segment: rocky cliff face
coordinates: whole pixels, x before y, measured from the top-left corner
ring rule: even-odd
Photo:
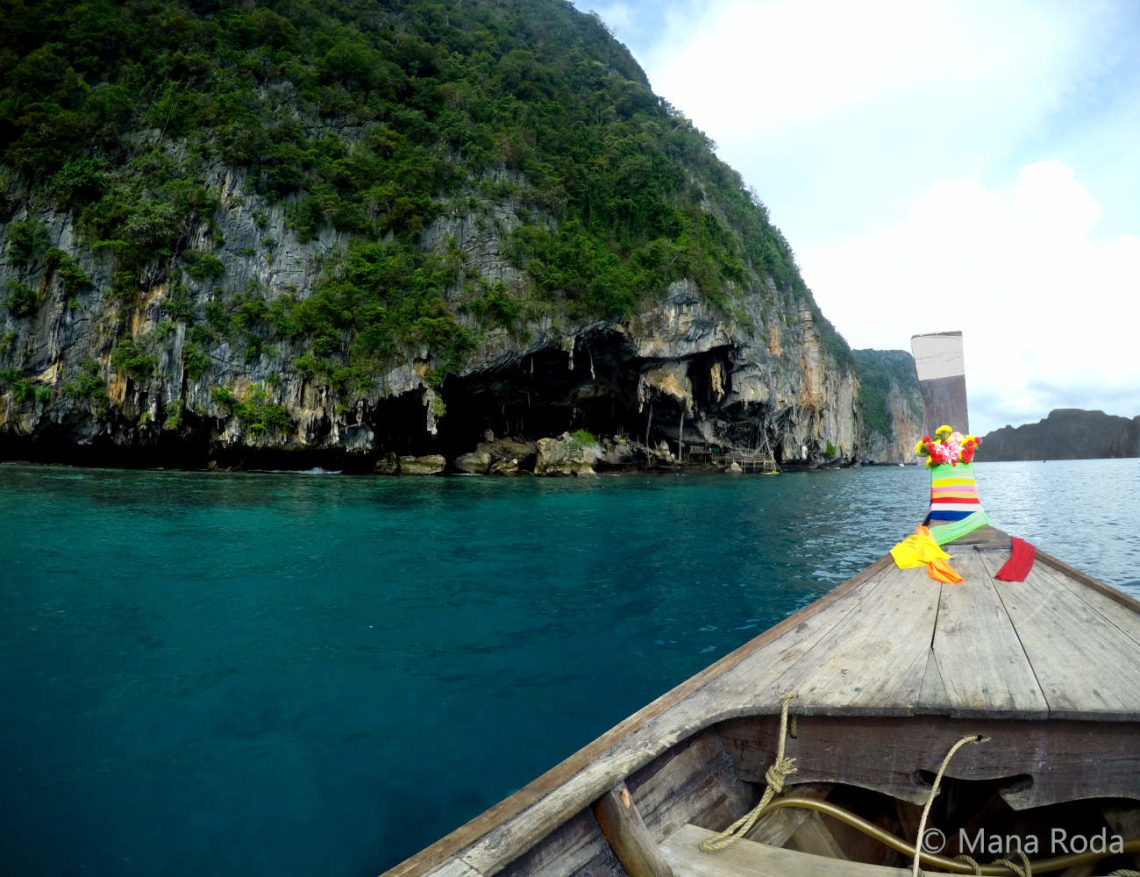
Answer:
[[[868,407],[851,351],[820,312],[796,267],[792,249],[757,198],[684,116],[652,92],[643,70],[597,19],[560,0],[514,2],[151,4],[45,2],[15,9],[0,34],[0,141],[0,457],[141,465],[305,467],[319,465],[365,471],[584,471],[604,467],[723,463],[725,451],[769,455],[785,465],[877,459],[913,442],[899,437],[907,397]]]
[[[0,231],[5,259],[0,266],[0,286],[33,290],[34,306],[0,308],[0,452],[9,457],[169,465],[342,466],[365,470],[393,456],[441,454],[450,462],[476,449],[487,433],[533,440],[577,429],[623,438],[639,450],[624,462],[644,465],[706,453],[712,448],[768,449],[783,464],[855,460],[861,453],[856,407],[857,377],[827,357],[809,309],[778,306],[780,295],[769,283],[736,295],[731,317],[709,303],[691,281],[675,282],[660,299],[621,321],[574,322],[553,311],[514,328],[480,332],[463,365],[438,381],[427,349],[393,361],[350,404],[296,364],[303,350],[286,339],[263,338],[252,324],[246,336],[195,334],[192,328],[219,307],[256,301],[260,309],[284,297],[301,301],[311,293],[325,257],[346,241],[330,229],[304,243],[285,224],[284,210],[252,192],[241,172],[218,166],[209,173],[219,201],[210,223],[192,227],[187,251],[172,265],[153,265],[151,282],[134,302],[113,295],[113,259],[86,246],[66,213],[15,211]],[[503,238],[515,222],[512,204],[507,200],[473,212],[448,214],[424,231],[422,246],[459,254],[463,274],[521,295],[527,278],[503,257]],[[43,222],[47,247],[16,260],[7,228],[30,220]],[[85,277],[78,285],[59,267],[59,252]],[[206,253],[218,266],[206,276],[191,270]],[[453,291],[460,322],[475,328],[474,318],[461,312],[458,283]]]
[[[996,460],[1095,459],[1140,456],[1140,416],[1131,419],[1109,415],[1103,412],[1074,409],[1055,409],[1042,421],[1017,427],[1006,426],[984,436],[978,455],[979,460]]]
[[[922,400],[912,356],[903,350],[883,351],[864,349],[853,351],[860,379],[859,402],[862,429],[861,438],[863,459],[868,462],[895,464],[915,462],[914,448],[922,433]]]
[[[913,463],[916,457],[914,448],[922,434],[922,426],[921,417],[916,418],[911,400],[898,386],[891,388],[886,400],[889,422],[888,430],[881,432],[866,432],[865,437],[866,443],[863,450],[863,459],[868,462],[887,464]]]

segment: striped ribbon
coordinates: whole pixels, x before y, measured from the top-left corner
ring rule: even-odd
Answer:
[[[960,463],[956,465],[941,464],[931,467],[931,493],[930,510],[925,522],[939,545],[955,540],[979,527],[990,523],[981,504],[976,485],[973,464]]]

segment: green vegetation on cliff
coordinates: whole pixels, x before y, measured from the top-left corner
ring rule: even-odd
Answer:
[[[217,0],[86,2],[0,0],[0,160],[5,181],[0,223],[19,206],[73,213],[86,245],[113,258],[113,282],[103,293],[132,306],[158,283],[170,282],[165,313],[192,331],[189,365],[199,375],[210,366],[201,348],[222,338],[240,341],[249,356],[283,341],[303,347],[295,364],[343,393],[366,387],[381,362],[427,348],[438,379],[459,367],[473,340],[457,319],[460,309],[486,327],[518,328],[529,315],[553,308],[575,319],[623,317],[679,279],[692,279],[712,303],[733,314],[733,298],[770,277],[774,308],[808,307],[831,357],[850,365],[850,351],[811,300],[787,242],[737,174],[714,157],[709,140],[651,90],[639,66],[596,17],[583,15],[562,0],[520,3],[513,0],[273,0],[255,5]],[[286,209],[287,222],[303,242],[330,228],[349,236],[350,245],[326,264],[314,294],[299,300],[267,301],[255,290],[227,287],[215,214],[222,194],[208,173],[219,166],[245,169],[259,194]],[[513,203],[520,224],[508,232],[507,255],[528,281],[522,292],[464,273],[447,253],[421,249],[421,236],[433,221],[479,203]],[[42,222],[24,218],[8,223],[8,259],[29,268],[48,251]],[[18,280],[2,300],[15,317],[31,317],[41,304],[35,287]],[[118,345],[116,367],[143,380],[151,354]],[[59,250],[53,265],[74,292],[89,282],[70,254]],[[205,310],[189,302],[180,270],[192,281],[218,284]]]
[[[887,437],[894,435],[895,426],[891,409],[892,397],[921,425],[922,417],[922,401],[912,356],[905,351],[891,350],[858,349],[853,351],[860,382],[858,397],[858,406],[862,416],[864,440],[872,434]]]

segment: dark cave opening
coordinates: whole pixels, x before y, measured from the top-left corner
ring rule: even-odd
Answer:
[[[577,337],[573,351],[544,348],[499,368],[461,376],[449,376],[439,392],[446,405],[446,415],[439,423],[438,451],[449,457],[472,450],[488,431],[497,435],[533,439],[583,429],[600,436],[625,434],[635,438],[644,432],[647,413],[638,410],[637,371],[629,365],[635,354],[624,337],[612,331]]]

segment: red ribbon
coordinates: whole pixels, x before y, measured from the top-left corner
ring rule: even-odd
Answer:
[[[1010,558],[997,573],[995,578],[1005,581],[1018,582],[1024,581],[1034,565],[1035,549],[1032,544],[1014,535],[1011,539],[1011,554]]]

